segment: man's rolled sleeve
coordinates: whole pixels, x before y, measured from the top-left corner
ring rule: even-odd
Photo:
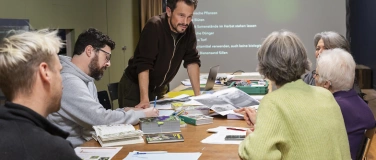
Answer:
[[[186,69],[189,64],[196,63],[200,66],[199,67],[201,66],[200,55],[198,54],[198,50],[196,49],[197,43],[197,39],[196,37],[194,25],[192,23],[192,29],[189,39],[189,44],[187,46],[187,51],[183,58],[184,60],[184,61],[183,65]]]

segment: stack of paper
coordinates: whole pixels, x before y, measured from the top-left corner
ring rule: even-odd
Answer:
[[[139,143],[144,143],[143,139],[142,138],[143,132],[140,130],[135,130],[135,129],[132,125],[128,124],[114,124],[110,125],[101,125],[93,126],[95,133],[92,137],[101,144],[102,147],[123,145]]]
[[[246,93],[234,87],[224,89],[216,92],[212,94],[207,94],[201,95],[194,97],[191,98],[209,107],[211,107],[214,105],[224,105],[228,106],[230,105],[236,108],[249,107],[247,106],[259,105],[259,101],[251,97]]]
[[[199,152],[195,152],[177,153],[171,153],[160,151],[144,151],[146,152],[140,151],[132,151],[134,152],[130,152],[124,160],[172,160],[176,159],[181,160],[198,160],[198,159],[201,155],[201,153]]]

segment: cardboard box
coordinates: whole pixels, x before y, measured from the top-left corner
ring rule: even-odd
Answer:
[[[356,80],[358,83],[360,88],[363,89],[372,89],[372,71],[369,67],[362,65],[357,65],[356,68],[355,76]]]

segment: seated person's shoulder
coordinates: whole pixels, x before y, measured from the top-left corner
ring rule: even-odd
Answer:
[[[52,134],[38,127],[32,127],[34,128],[30,128],[28,132],[25,129],[23,137],[24,136],[25,137],[23,140],[26,145],[32,153],[36,153],[41,151],[42,149],[46,154],[40,154],[42,155],[35,154],[35,156],[40,157],[43,159],[78,159],[70,142],[65,139],[62,137],[55,135],[51,135],[55,133],[52,133]],[[30,135],[31,136],[26,136],[26,134]]]
[[[313,93],[315,94],[330,95],[332,98],[333,96],[333,94],[327,89],[322,87],[316,86],[310,86],[310,88],[311,88]]]
[[[82,81],[80,78],[75,75],[74,75],[70,73],[63,73],[61,74],[62,76],[63,83],[65,81]]]
[[[319,87],[306,84],[303,83],[297,87],[290,88],[286,89],[281,88],[271,92],[264,96],[263,101],[267,101],[265,100],[271,101],[275,101],[273,100],[279,101],[285,99],[297,98],[298,97],[302,98],[302,96],[303,94],[305,98],[311,97],[311,98],[315,96],[322,96],[326,97],[333,98],[333,97],[332,93],[328,90],[322,87]]]
[[[4,158],[8,157],[12,159],[75,159],[79,159],[75,154],[74,150],[68,141],[61,137],[52,135],[41,128],[35,126],[31,124],[25,123],[17,123],[13,121],[8,121],[5,124],[4,121],[0,121],[0,129],[3,131],[0,133],[2,146],[0,144],[0,157]],[[6,127],[7,129],[2,128]]]

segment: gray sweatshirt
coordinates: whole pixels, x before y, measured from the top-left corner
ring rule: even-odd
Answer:
[[[146,117],[143,111],[136,111],[130,110],[126,112],[122,109],[114,110],[106,110],[99,102],[97,95],[97,90],[93,78],[89,76],[72,63],[70,57],[63,56],[59,56],[60,62],[62,64],[63,68],[61,72],[63,87],[63,91],[60,111],[52,113],[47,117],[49,121],[63,130],[70,133],[69,137],[66,139],[71,142],[74,147],[80,145],[86,141],[91,139],[92,133],[94,133],[92,126],[95,125],[118,124],[124,123],[127,124],[137,124],[140,118]]]

